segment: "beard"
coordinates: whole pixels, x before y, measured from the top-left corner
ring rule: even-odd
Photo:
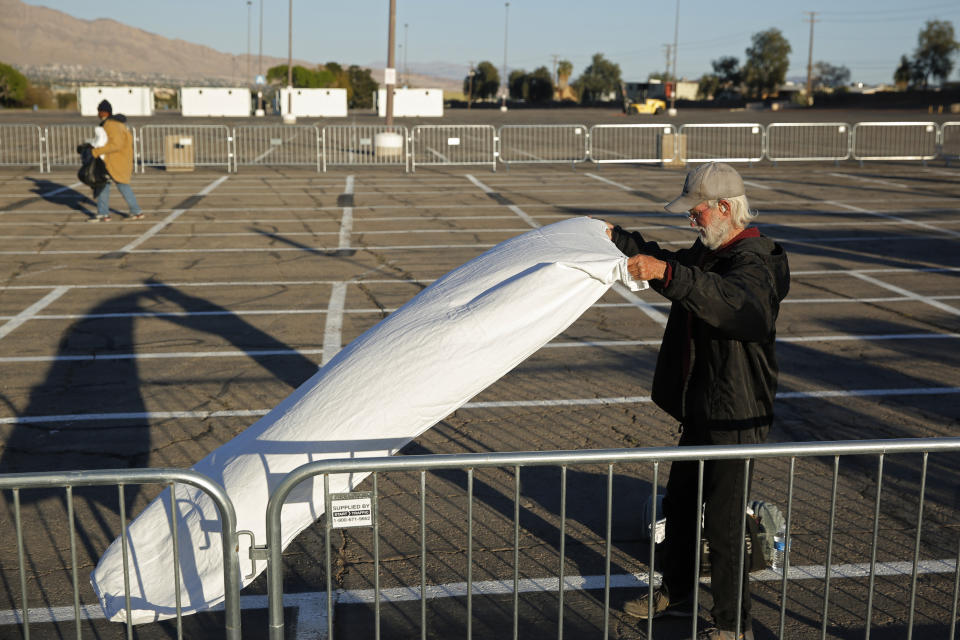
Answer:
[[[702,243],[710,250],[716,250],[721,246],[733,228],[732,221],[728,218],[723,219],[718,219],[708,226],[704,227],[698,227],[697,230]]]

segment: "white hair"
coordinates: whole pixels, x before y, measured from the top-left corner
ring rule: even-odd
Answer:
[[[738,228],[742,229],[747,227],[750,223],[759,213],[755,210],[751,210],[746,195],[742,195],[728,198],[721,198],[730,204],[730,214],[732,223]],[[718,206],[719,200],[709,200],[708,205],[712,208]]]

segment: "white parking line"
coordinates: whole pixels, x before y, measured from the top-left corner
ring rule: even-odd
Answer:
[[[349,250],[352,230],[353,226],[353,205],[343,207],[339,233],[339,239],[338,250]],[[354,187],[354,175],[349,175],[346,179],[346,183],[344,189],[344,195],[352,196]]]
[[[960,309],[951,306],[934,299],[917,294],[903,288],[882,281],[866,274],[859,273],[853,275],[859,279],[877,286],[899,294],[903,296],[931,306],[954,315],[960,315]]]
[[[836,172],[832,172],[827,175],[848,179],[871,183],[873,183],[900,188],[907,189],[911,188],[906,185],[885,180],[870,178],[843,173]]]
[[[506,204],[507,208],[523,220],[532,228],[540,228],[542,225],[534,220],[532,217],[517,206],[513,204]],[[474,176],[470,174],[466,174],[465,177],[475,185],[488,194],[499,193],[479,180]]]
[[[323,341],[322,365],[328,363],[340,350],[342,346],[342,331],[344,304],[346,293],[346,282],[340,282],[333,285],[329,302]]]
[[[956,237],[960,237],[960,232],[949,230],[937,225],[925,223],[896,216],[866,209],[852,205],[831,201],[824,201],[824,204],[828,204],[838,206],[861,213],[897,221],[907,224],[919,226],[931,230]]]
[[[196,351],[192,352],[124,353],[18,356],[0,356],[0,363],[111,361],[216,358],[255,358],[273,356],[302,356],[322,354],[324,365],[341,349],[342,316],[346,313],[380,314],[394,310],[374,308],[346,311],[342,308],[346,287],[345,283],[334,283],[328,310],[314,310],[310,313],[327,315],[323,348],[292,349]],[[958,333],[917,332],[913,333],[879,334],[850,334],[777,337],[777,343],[860,342],[953,339],[960,338]],[[548,343],[542,348],[580,348],[648,346],[658,346],[661,342],[661,338],[641,340],[577,341],[561,341]],[[231,312],[209,312],[211,313],[178,314],[178,317],[205,315],[232,315]],[[107,318],[124,317],[142,317],[150,314],[104,314]],[[92,317],[79,314],[66,319],[88,319]],[[602,306],[631,307],[636,305],[628,304]],[[51,318],[37,317],[33,319],[61,319],[60,315]]]
[[[119,250],[119,253],[129,253],[146,241],[158,233],[186,211],[186,209],[177,209],[161,221],[152,227],[138,238],[129,243]],[[195,195],[199,196],[205,196],[218,186],[228,179],[229,176],[224,176],[209,184],[202,190]]]
[[[4,338],[17,328],[32,318],[40,311],[58,299],[68,291],[69,287],[60,286],[56,288],[45,296],[9,320],[4,325],[0,326],[0,339]]]
[[[271,409],[253,409],[248,410],[192,411],[170,411],[24,416],[15,416],[0,418],[0,424],[24,424],[78,422],[192,419],[207,420],[214,418],[255,417],[266,415]],[[960,393],[960,387],[942,387],[904,388],[844,390],[815,390],[791,392],[777,392],[776,400],[792,400],[837,398],[950,395]],[[501,401],[478,401],[465,403],[457,411],[477,409],[507,408],[557,407],[638,404],[652,403],[651,396],[620,396],[615,397]]]
[[[465,582],[428,585],[422,594],[418,586],[383,588],[378,591],[380,602],[406,602],[447,598],[465,598],[470,591],[475,596],[510,595],[514,593],[514,580],[472,581],[469,591]],[[296,621],[297,640],[319,640],[327,637],[327,591],[283,593],[283,607],[298,609]],[[27,611],[31,624],[70,623],[76,619],[73,606],[32,607]],[[604,575],[565,575],[562,585],[564,591],[604,590],[608,584]],[[516,593],[555,593],[561,589],[560,577],[523,578],[517,581]],[[378,599],[378,592],[373,589],[333,590],[332,599],[335,605],[372,604]],[[610,589],[639,589],[648,587],[650,578],[646,571],[627,574],[610,574]],[[870,563],[831,564],[831,580],[860,579],[870,576]],[[920,560],[917,566],[917,575],[948,574],[956,572],[956,560],[952,558]],[[912,561],[876,562],[873,575],[909,577],[913,575]],[[823,580],[827,573],[824,565],[804,565],[789,567],[788,576],[790,580]],[[268,608],[268,597],[263,595],[240,596],[241,610],[260,610]],[[0,610],[0,626],[23,624],[22,610]],[[781,572],[768,569],[750,574],[750,581],[761,582],[781,581],[784,576]],[[81,620],[92,621],[105,619],[99,605],[81,605]],[[710,576],[701,576],[700,584],[711,584]],[[658,572],[653,575],[654,586],[660,583],[661,576]],[[221,603],[210,610],[215,612],[222,611],[224,607]]]

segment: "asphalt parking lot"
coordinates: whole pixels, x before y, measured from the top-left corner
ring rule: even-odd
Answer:
[[[229,174],[214,171],[138,173],[132,184],[147,219],[132,222],[115,190],[111,223],[87,224],[96,207],[72,171],[0,170],[0,365],[4,405],[0,417],[0,472],[145,467],[188,467],[271,409],[342,347],[445,273],[508,237],[573,216],[601,217],[678,248],[694,240],[683,218],[661,210],[682,184],[683,172],[648,166],[547,166],[496,171],[478,167],[336,169],[326,172],[260,167]],[[771,441],[800,441],[957,436],[960,431],[960,286],[960,169],[932,163],[755,164],[741,167],[761,230],[789,251],[793,283],[779,320],[780,396]],[[662,326],[655,317],[612,290],[562,335],[403,450],[410,454],[670,446],[676,442],[676,425],[647,400]],[[955,456],[930,456],[920,558],[949,561],[920,572],[913,631],[946,638],[952,610],[960,503]],[[22,495],[31,578],[27,587],[32,608],[71,608],[64,505],[56,494]],[[503,471],[478,474],[473,580],[492,583],[513,578],[513,476]],[[399,475],[382,477],[381,587],[419,584],[415,478]],[[465,573],[463,473],[431,474],[429,583],[459,585]],[[587,578],[604,574],[604,468],[577,469],[571,483],[566,573]],[[842,462],[832,565],[861,565],[870,558],[876,460]],[[541,470],[523,478],[521,573],[527,580],[555,574],[558,540],[556,470]],[[372,637],[371,607],[360,595],[373,587],[370,533],[335,533],[333,583],[343,594],[335,617],[338,637]],[[812,568],[825,562],[833,459],[815,458],[798,462],[794,565]],[[884,480],[880,560],[911,560],[922,460],[891,457]],[[617,473],[612,572],[619,577],[646,570],[631,495],[650,490],[649,467]],[[93,490],[78,504],[81,604],[96,604],[85,578],[118,530],[117,497]],[[320,526],[303,533],[286,551],[288,594],[325,591]],[[909,570],[881,578],[874,604],[873,637],[904,637],[912,578]],[[833,581],[827,637],[862,637],[866,578],[847,576]],[[787,621],[790,638],[820,637],[823,580],[797,580]],[[567,637],[603,637],[603,591],[594,587],[569,592],[565,619]],[[521,595],[521,637],[556,637],[556,594],[533,589]],[[473,610],[478,637],[511,632],[512,596],[479,596]],[[429,614],[429,637],[465,636],[463,598],[433,599]],[[419,602],[401,601],[382,607],[384,638],[419,637]],[[15,537],[7,534],[0,543],[0,568],[7,612],[21,606]],[[781,503],[786,491],[787,460],[758,463],[753,496]],[[756,601],[758,638],[774,637],[779,619],[778,583],[760,581]],[[263,578],[246,590],[245,628],[252,638],[266,626]],[[221,637],[216,613],[185,618],[189,638]],[[613,610],[608,625],[612,638],[642,637],[643,629]],[[68,621],[30,626],[34,637],[51,638],[73,632]],[[131,487],[125,497],[135,514],[157,491]],[[167,623],[137,628],[137,638],[176,637]],[[121,638],[124,627],[94,619],[95,638]],[[301,637],[311,637],[306,617],[291,608],[288,621]],[[649,291],[639,295],[656,312],[667,313],[666,301]],[[0,515],[7,532],[14,515],[7,494]],[[688,627],[666,626],[655,637],[679,638]],[[342,307],[331,307],[334,289],[346,284]],[[8,615],[0,637],[18,637]]]

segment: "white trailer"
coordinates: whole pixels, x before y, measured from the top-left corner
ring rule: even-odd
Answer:
[[[114,114],[123,114],[129,116],[151,116],[154,112],[154,102],[153,89],[149,87],[100,86],[79,87],[78,94],[78,102],[82,116],[98,116],[97,107],[101,101],[105,99],[110,102]]]
[[[283,88],[280,92],[280,109],[281,115],[286,115],[292,99],[292,115],[299,117],[347,117],[347,90],[342,88],[297,88],[290,90]]]
[[[398,117],[443,117],[443,89],[416,89],[394,88],[393,116]],[[379,117],[386,117],[386,90],[382,88],[374,94]]]
[[[251,115],[252,107],[252,99],[250,90],[246,88],[182,87],[180,91],[181,116],[189,117],[246,117]]]

